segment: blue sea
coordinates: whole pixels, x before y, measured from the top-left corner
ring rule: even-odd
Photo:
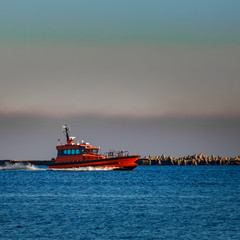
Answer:
[[[13,167],[3,168],[0,172],[0,239],[185,239],[240,239],[240,166],[138,166],[134,171],[95,171],[91,168],[86,171],[55,171],[40,167],[30,166],[25,168]]]

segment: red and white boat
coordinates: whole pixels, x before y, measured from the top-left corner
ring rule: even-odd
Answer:
[[[64,124],[63,129],[64,134],[66,137],[67,143],[62,145],[59,139],[59,143],[56,147],[58,153],[55,161],[51,162],[48,168],[55,169],[59,169],[80,168],[85,167],[108,168],[114,170],[132,170],[139,165],[135,161],[139,159],[140,155],[129,155],[127,151],[122,151],[116,152],[114,151],[103,154],[99,154],[100,147],[92,147],[89,143],[75,143],[75,137],[70,137],[70,131],[68,126]]]

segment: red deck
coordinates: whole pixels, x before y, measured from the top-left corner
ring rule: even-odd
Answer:
[[[133,156],[115,157],[111,158],[99,159],[95,158],[95,159],[84,160],[78,161],[73,159],[73,160],[68,159],[68,161],[64,161],[64,159],[59,160],[54,163],[50,166],[49,167],[53,169],[56,168],[56,169],[67,168],[87,167],[89,166],[93,167],[97,167],[112,168],[115,170],[131,170],[138,166],[138,164],[134,162],[141,156],[138,155],[131,155]]]

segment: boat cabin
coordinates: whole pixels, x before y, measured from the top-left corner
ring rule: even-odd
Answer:
[[[98,154],[99,150],[99,148],[96,148],[92,146],[85,147],[80,145],[71,145],[71,149],[68,145],[65,145],[61,146],[57,146],[58,153],[57,156],[75,155],[90,154]],[[74,147],[76,146],[77,148]]]

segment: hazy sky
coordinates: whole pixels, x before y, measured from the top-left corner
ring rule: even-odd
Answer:
[[[235,155],[239,154],[240,112],[239,102],[240,76],[240,2],[236,0],[169,1],[105,1],[26,1],[0,1],[0,125],[0,158],[47,158],[55,154],[55,150],[49,150],[48,146],[54,147],[57,130],[63,121],[73,122],[78,134],[89,135],[96,144],[105,146],[107,151],[111,148],[129,148],[141,154],[157,154],[166,153],[178,155],[197,151]],[[9,137],[13,145],[18,144],[19,150],[10,150],[8,143]],[[31,139],[31,150],[26,150],[26,138]],[[46,142],[46,134],[39,134],[45,131],[49,134]],[[197,135],[199,140],[192,142],[191,137],[196,140]],[[41,145],[40,140],[47,144]]]

